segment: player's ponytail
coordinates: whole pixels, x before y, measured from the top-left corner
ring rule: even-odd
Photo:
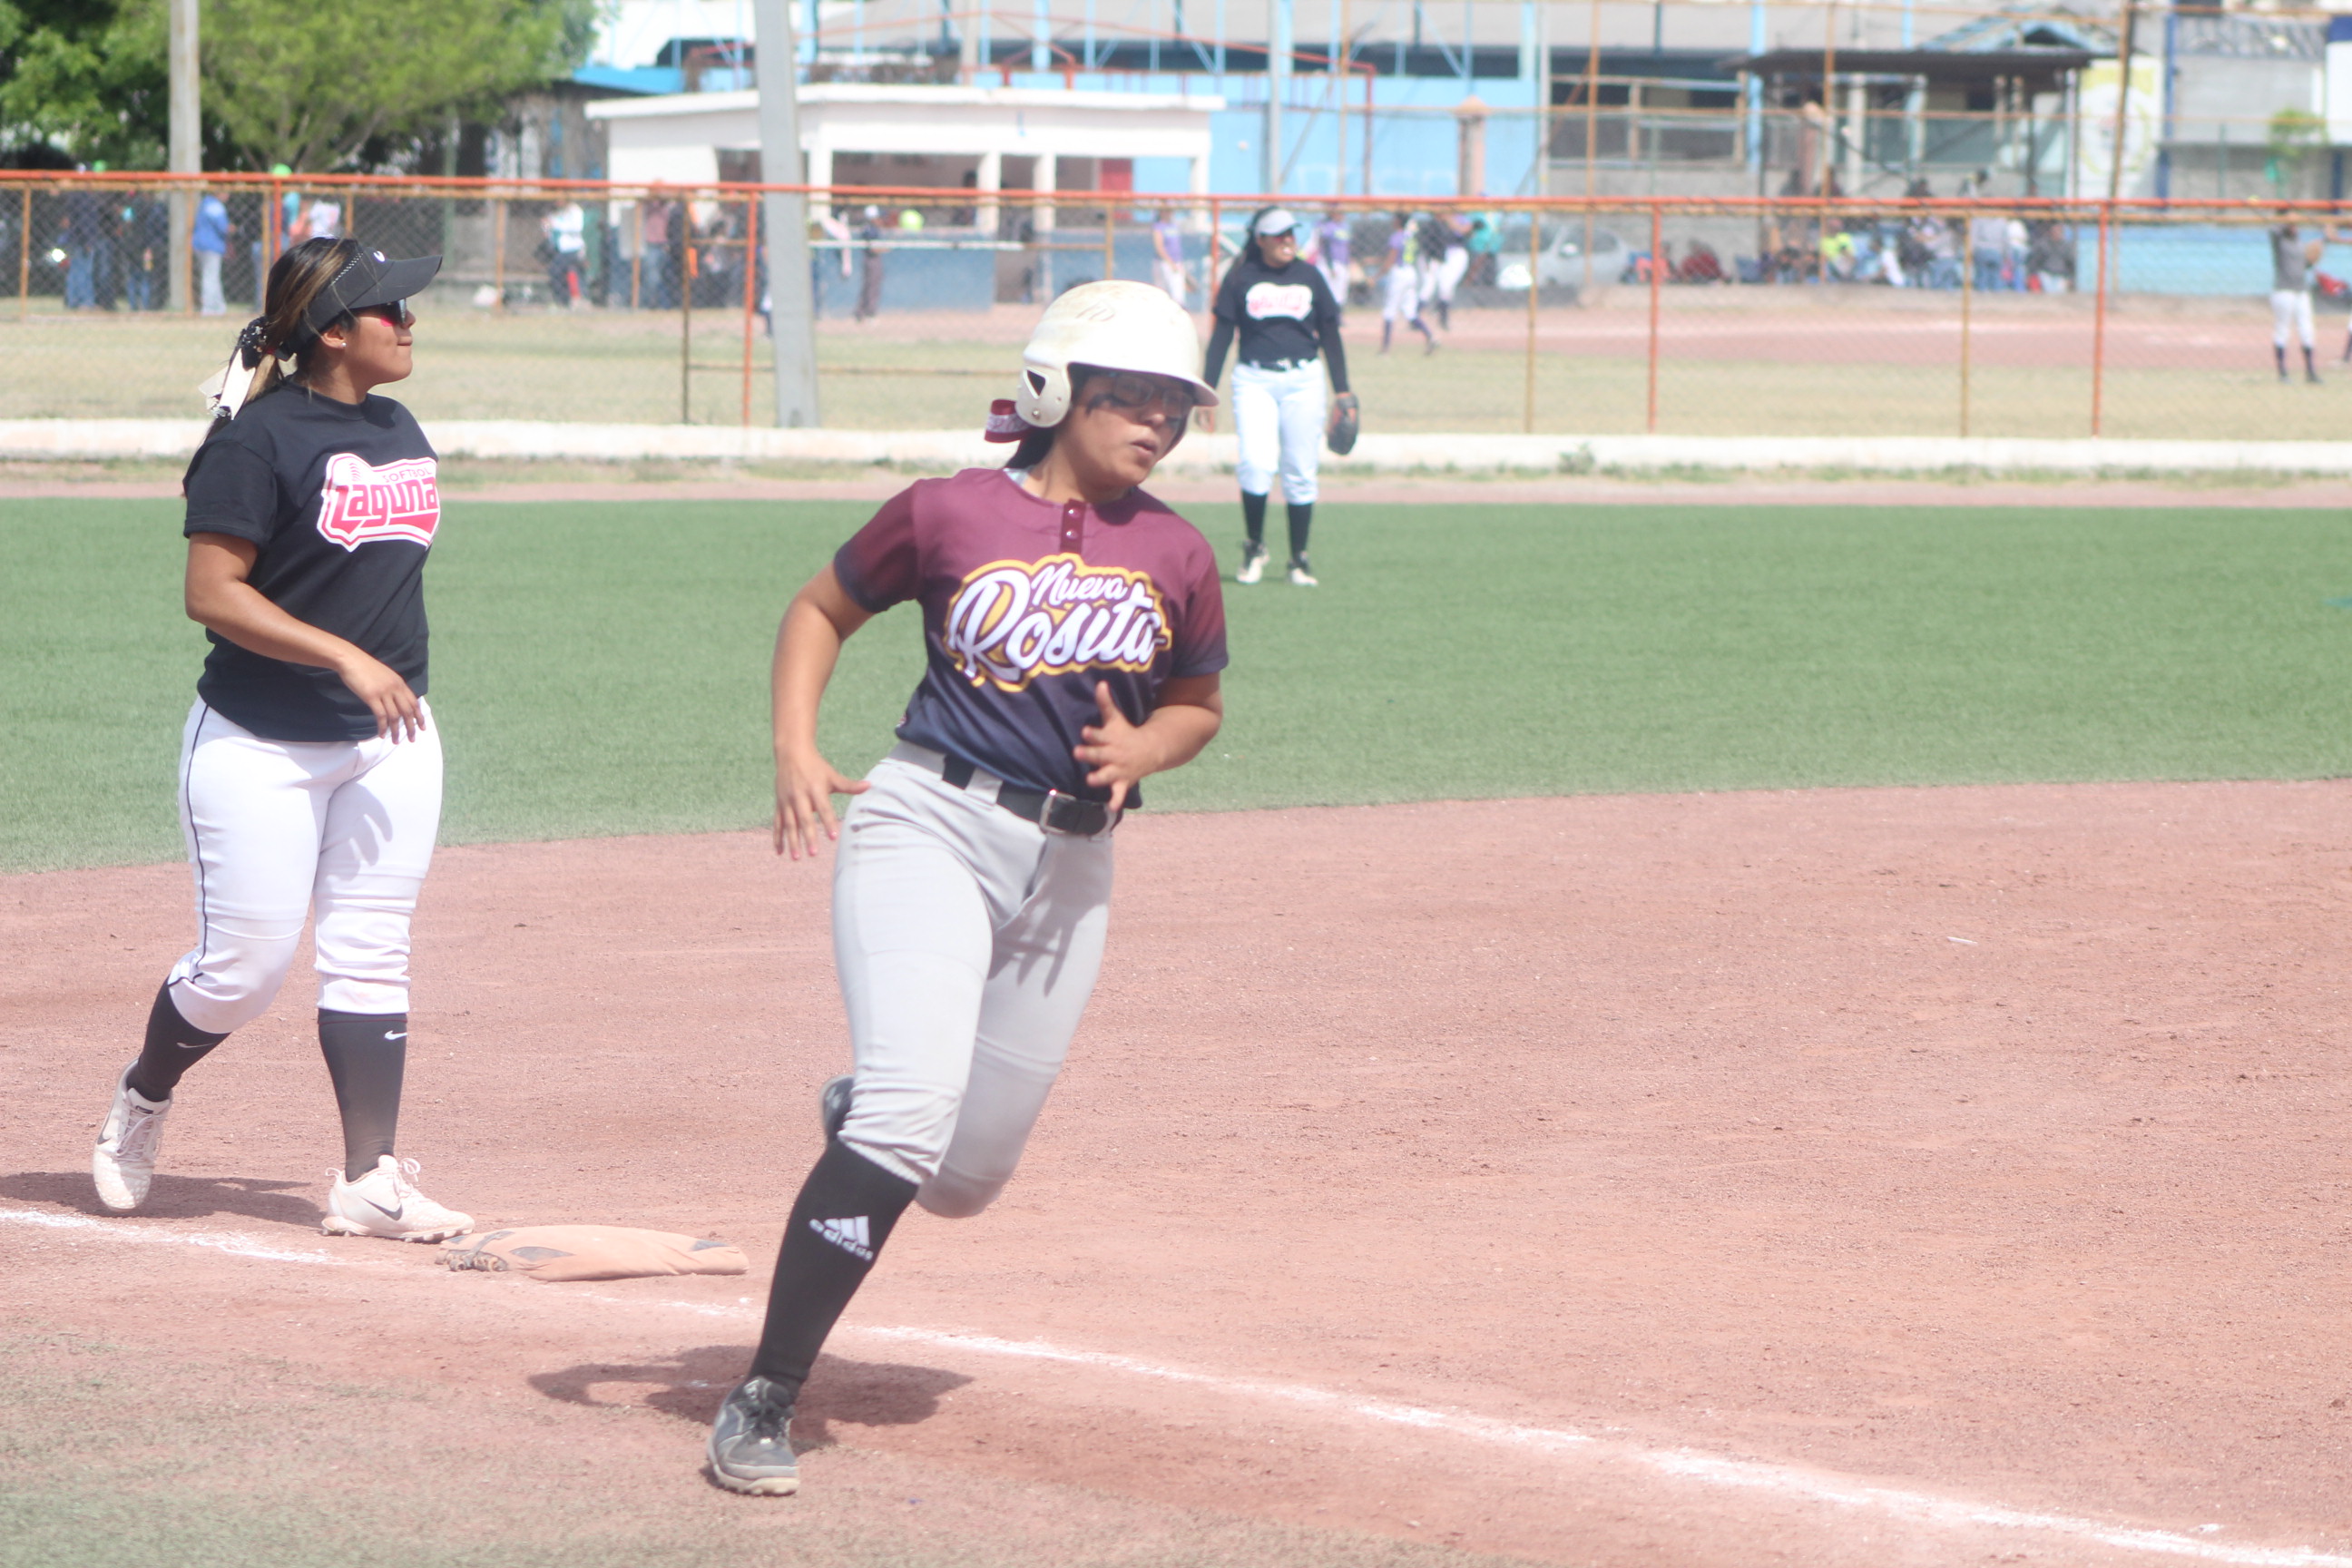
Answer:
[[[284,377],[279,362],[293,358],[299,373],[317,351],[320,328],[312,327],[308,318],[320,295],[361,251],[356,239],[320,237],[304,241],[282,253],[272,266],[267,282],[264,313],[251,321],[241,331],[216,402],[216,411],[233,418],[236,408],[277,386]],[[242,395],[231,398],[227,384],[249,371],[252,377]],[[352,319],[347,311],[325,325],[349,328]]]

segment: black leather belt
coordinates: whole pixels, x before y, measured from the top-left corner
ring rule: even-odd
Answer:
[[[1285,373],[1320,363],[1318,355],[1309,355],[1301,358],[1272,361],[1246,361],[1252,367],[1271,372]]]
[[[996,793],[996,804],[1015,816],[1038,826],[1048,834],[1088,837],[1098,836],[1115,826],[1121,814],[1112,812],[1105,804],[1073,796],[1058,791],[1038,791],[1003,781]],[[940,769],[941,779],[952,788],[966,789],[978,769],[976,764],[962,757],[945,755]]]

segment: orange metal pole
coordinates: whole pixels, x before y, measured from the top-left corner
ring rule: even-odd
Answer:
[[[2111,199],[2101,204],[2098,231],[2097,291],[2095,308],[2094,361],[2092,368],[2092,394],[2090,432],[2095,438],[2102,434],[2103,413],[2104,346],[2109,283],[2110,224],[2114,205]]]
[[[1662,250],[1662,206],[1654,197],[1652,202],[1651,248],[1651,268],[1648,343],[1647,430],[1654,434],[1657,425],[1660,308],[1663,268]]]
[[[19,291],[19,322],[27,320],[29,286],[29,263],[32,242],[31,213],[32,209],[32,186],[28,182],[23,189],[21,205]]]
[[[743,318],[741,368],[741,425],[748,428],[751,422],[752,375],[757,295],[756,279],[757,274],[759,205],[755,198],[745,198]]]

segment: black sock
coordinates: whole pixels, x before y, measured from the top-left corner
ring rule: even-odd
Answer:
[[[407,1016],[359,1014],[321,1009],[318,1013],[318,1035],[335,1090],[344,1134],[346,1180],[356,1180],[374,1169],[380,1157],[394,1152],[404,1079],[408,1025]]]
[[[1268,496],[1243,491],[1241,495],[1246,537],[1253,552],[1262,551]]]
[[[2317,380],[2315,361],[2315,353],[2312,347],[2306,346],[2302,349],[2303,359],[2307,376],[2314,380]]]
[[[128,1078],[130,1087],[152,1101],[169,1100],[182,1076],[228,1036],[197,1030],[181,1016],[170,996],[169,981],[158,989],[151,1009],[141,1053]]]
[[[748,1375],[764,1377],[779,1384],[787,1397],[795,1400],[822,1345],[871,1268],[874,1260],[918,1188],[836,1140],[830,1142],[802,1188],[788,1222],[779,1255],[761,1342]]]
[[[1314,503],[1288,503],[1286,507],[1290,555],[1293,563],[1302,564],[1306,562]]]
[[[2283,379],[2287,376],[2286,351],[2283,345],[2274,345],[2274,357],[2278,375]]]

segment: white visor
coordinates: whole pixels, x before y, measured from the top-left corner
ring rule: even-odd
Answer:
[[[1297,226],[1297,219],[1288,210],[1276,207],[1258,218],[1253,226],[1253,233],[1260,238],[1272,237],[1295,231]]]

